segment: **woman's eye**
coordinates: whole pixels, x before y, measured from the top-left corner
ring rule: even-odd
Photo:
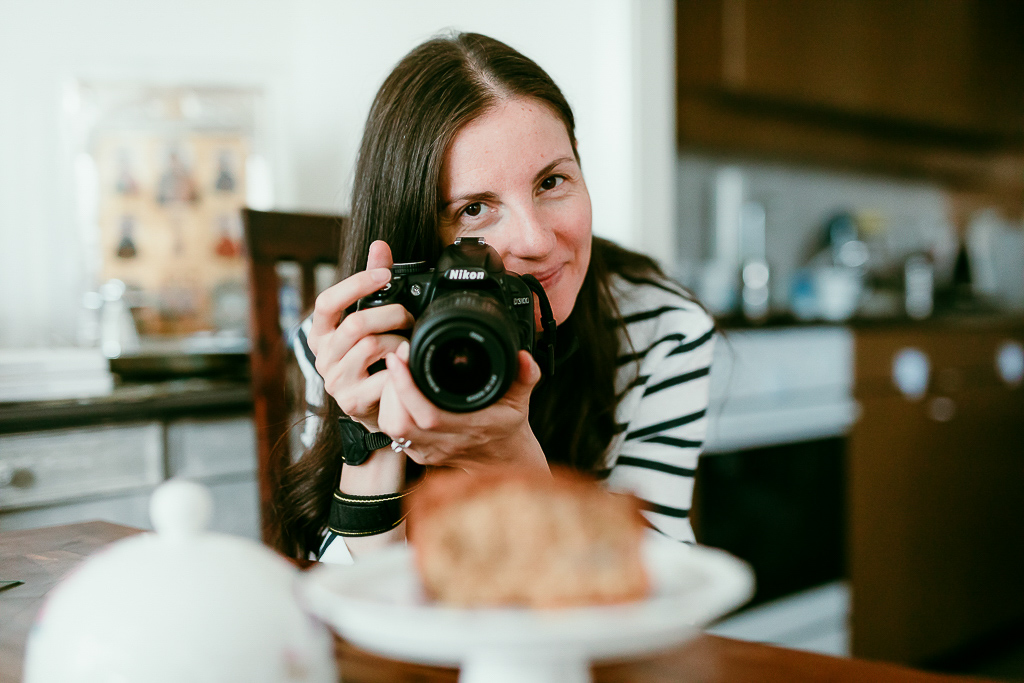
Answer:
[[[564,181],[564,177],[555,175],[557,176],[550,176],[544,179],[541,183],[541,189],[545,190],[549,190],[553,189],[559,185]]]
[[[479,202],[474,202],[462,210],[463,215],[472,217],[474,216],[478,216],[482,213],[484,209],[484,205]]]

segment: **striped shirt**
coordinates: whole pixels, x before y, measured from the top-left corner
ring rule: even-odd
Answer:
[[[612,289],[625,324],[620,336],[620,350],[616,379],[616,391],[623,395],[616,412],[617,432],[606,453],[605,462],[611,472],[606,481],[609,490],[634,493],[647,504],[646,518],[657,530],[676,540],[693,542],[694,538],[689,519],[695,472],[707,429],[707,414],[710,369],[715,333],[713,320],[701,307],[683,296],[672,282],[631,283],[619,278],[613,278]]]
[[[603,458],[609,475],[603,480],[610,491],[635,493],[646,505],[645,515],[654,528],[670,538],[685,542],[694,542],[689,516],[696,467],[706,433],[710,367],[715,334],[713,320],[700,306],[686,298],[676,284],[669,281],[628,282],[617,276],[612,280],[612,291],[625,324],[619,334],[620,351],[616,372],[616,393],[622,396],[616,411],[616,433]],[[312,319],[308,317],[295,333],[293,347],[306,382],[305,397],[310,409],[320,408],[323,398],[323,382],[313,365],[314,357],[306,342]],[[323,561],[352,562],[344,543],[335,543],[335,534],[326,531],[318,558]],[[319,424],[316,415],[309,409],[301,439],[308,449],[312,444]]]

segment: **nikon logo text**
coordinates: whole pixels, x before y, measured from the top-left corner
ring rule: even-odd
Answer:
[[[454,280],[482,280],[485,276],[485,272],[477,270],[457,269],[447,271],[447,278]]]

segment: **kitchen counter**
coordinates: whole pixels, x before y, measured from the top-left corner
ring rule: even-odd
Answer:
[[[718,316],[715,323],[727,333],[731,330],[750,330],[824,326],[847,327],[855,330],[860,329],[903,327],[912,327],[921,329],[959,327],[976,327],[995,326],[1024,321],[1024,311],[1011,311],[971,310],[946,310],[923,320],[912,319],[904,315],[890,316],[857,316],[845,321],[834,322],[818,320],[803,321],[788,313],[774,314],[762,322],[752,322],[739,315]]]
[[[107,395],[88,398],[0,403],[0,529],[24,529],[96,519],[140,527],[149,527],[148,498],[153,488],[169,477],[185,477],[207,484],[217,503],[213,529],[258,538],[259,528],[258,496],[256,485],[256,449],[250,383],[239,378],[186,378],[121,384]]]
[[[845,435],[856,418],[856,405],[853,399],[853,335],[847,327],[839,325],[779,325],[759,328],[727,329],[715,346],[712,364],[708,416],[709,420],[705,451],[709,455]]]
[[[189,378],[151,382],[130,382],[119,385],[108,395],[87,398],[0,403],[0,433],[22,432],[101,423],[157,419],[208,412],[245,412],[252,408],[251,388],[248,380]]]
[[[906,337],[906,345],[922,345],[935,336],[967,340],[977,333],[1003,335],[1010,341],[1024,325],[1024,313],[969,309],[949,309],[922,321],[904,317],[858,317],[842,322],[799,321],[792,316],[777,315],[758,325],[736,316],[717,319],[723,337],[716,345],[712,367],[707,454],[846,435],[858,416],[853,378],[855,365],[876,364],[886,386],[890,384],[891,357],[871,358],[854,354],[854,338],[865,335],[900,333]]]

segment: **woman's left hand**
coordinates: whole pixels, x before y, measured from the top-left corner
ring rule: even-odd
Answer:
[[[519,351],[519,367],[516,379],[503,397],[488,407],[468,413],[453,413],[439,408],[426,398],[415,384],[407,364],[409,351],[409,343],[403,343],[395,353],[388,354],[386,361],[389,376],[381,395],[378,423],[381,430],[396,440],[407,439],[412,443],[405,451],[413,461],[424,465],[457,467],[468,471],[498,465],[510,465],[548,469],[546,458],[528,422],[530,396],[542,373],[529,352]]]

